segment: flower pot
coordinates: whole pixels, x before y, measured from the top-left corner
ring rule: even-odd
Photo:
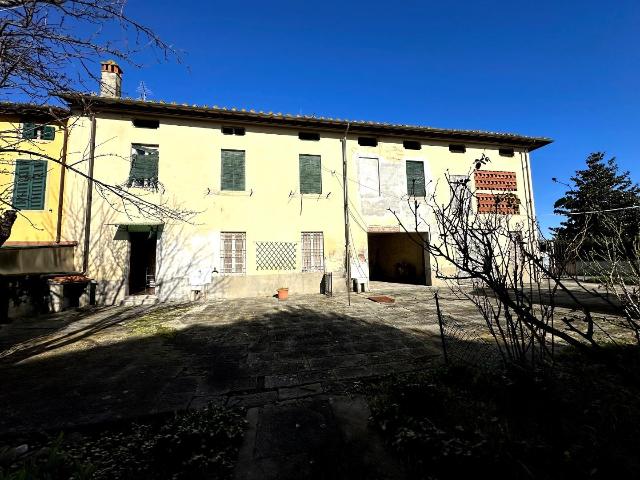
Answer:
[[[276,291],[278,292],[277,294],[278,300],[287,300],[288,298],[288,288],[280,288]]]

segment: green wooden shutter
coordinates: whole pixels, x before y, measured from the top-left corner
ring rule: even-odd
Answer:
[[[23,210],[40,210],[44,209],[46,186],[47,162],[40,160],[16,160],[15,175],[13,194],[13,207]]]
[[[129,181],[129,185],[144,187],[156,187],[158,180],[158,172],[159,154],[154,153],[152,154],[133,154]]]
[[[29,180],[31,177],[31,166],[29,161],[21,160],[17,160],[15,167],[15,176],[13,190],[13,206],[18,209],[28,209],[29,205],[29,198],[30,184]]]
[[[406,163],[407,191],[408,195],[415,196],[426,196],[424,170],[424,163],[421,161],[408,161]]]
[[[233,150],[222,150],[221,155],[222,160],[221,167],[221,190],[240,191],[245,191],[245,151]]]
[[[30,203],[30,210],[40,210],[44,209],[45,201],[47,166],[47,161],[36,160],[32,161],[33,167],[33,174],[31,182]]]
[[[36,138],[36,126],[34,123],[30,122],[24,122],[23,124],[22,137],[24,139],[32,139]]]
[[[321,157],[318,155],[307,155],[301,154],[299,157],[300,192],[303,194],[321,194],[322,192]]]
[[[42,139],[45,140],[54,140],[55,136],[55,128],[56,127],[47,125],[43,127]]]

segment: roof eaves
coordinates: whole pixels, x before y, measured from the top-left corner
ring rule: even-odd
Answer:
[[[152,101],[145,101],[126,98],[113,98],[82,94],[59,94],[70,106],[109,112],[127,111],[133,113],[178,116],[275,125],[284,125],[301,128],[311,128],[323,130],[340,131],[345,130],[348,124],[350,133],[372,134],[396,136],[414,136],[418,138],[443,139],[524,147],[533,150],[553,142],[552,138],[534,137],[508,133],[473,130],[446,129],[423,126],[359,120],[350,120],[310,115],[297,115],[232,108],[203,106]]]

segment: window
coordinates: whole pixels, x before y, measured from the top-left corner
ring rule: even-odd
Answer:
[[[450,189],[451,198],[450,207],[454,214],[463,214],[462,210],[468,203],[468,199],[471,198],[471,191],[468,186],[469,181],[469,177],[465,175],[450,175],[448,178]]]
[[[299,132],[298,136],[300,140],[315,141],[319,141],[320,137],[319,133],[309,132]]]
[[[159,149],[158,145],[150,145],[132,144],[131,161],[131,168],[128,181],[126,186],[135,187],[148,188],[157,190],[158,186],[158,175]]]
[[[22,139],[30,139],[53,140],[55,137],[55,127],[53,126],[38,124],[31,122],[23,122]]]
[[[403,141],[403,145],[404,149],[413,150],[421,150],[421,143],[418,141],[411,141],[405,140],[407,141]]]
[[[499,151],[499,155],[502,156],[509,157],[513,157],[514,155],[514,149],[512,148],[500,148]]]
[[[23,210],[43,210],[45,201],[47,165],[46,161],[40,160],[16,160],[15,175],[13,190],[13,206],[18,209]]]
[[[133,125],[135,128],[158,129],[159,127],[159,122],[158,120],[146,119],[133,119],[132,121]]]
[[[450,152],[455,153],[465,153],[466,151],[466,146],[462,144],[450,144],[449,147]]]
[[[408,195],[413,196],[426,196],[424,166],[424,161],[415,161],[407,160],[406,163],[407,191]]]
[[[231,274],[244,274],[246,261],[246,232],[221,232],[220,251],[220,255],[221,269],[222,273]]]
[[[300,192],[302,194],[321,194],[322,192],[321,157],[318,155],[309,155],[301,154],[299,157]]]
[[[364,197],[379,197],[381,193],[380,188],[379,162],[378,158],[368,157],[360,157],[358,162],[359,170],[359,174],[360,194]]]
[[[302,272],[320,271],[324,271],[324,257],[323,232],[302,232]]]
[[[364,146],[375,147],[379,144],[376,138],[372,137],[358,137],[358,143],[360,146]]]
[[[221,153],[222,162],[221,167],[221,189],[229,191],[245,191],[245,151],[241,150],[222,150]]]
[[[222,126],[222,133],[225,135],[229,135],[244,136],[245,134],[245,129],[244,127]]]

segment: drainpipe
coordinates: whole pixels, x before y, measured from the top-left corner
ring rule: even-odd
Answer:
[[[56,237],[55,243],[59,244],[61,240],[62,219],[63,213],[64,192],[65,184],[67,153],[68,131],[66,123],[63,127],[64,131],[62,158],[61,171],[59,187],[59,196],[57,214]]]
[[[347,155],[346,151],[347,143],[347,136],[349,129],[349,123],[347,123],[347,127],[345,131],[344,136],[341,140],[342,144],[343,177],[344,203],[345,242],[345,252],[346,274],[346,281],[348,300],[348,305],[350,305],[351,290],[350,283],[350,276],[351,272],[350,265],[350,257],[349,252],[350,248],[349,233],[349,221],[348,198],[347,162]]]
[[[88,179],[86,202],[86,209],[84,235],[83,265],[82,274],[86,274],[88,270],[89,259],[90,237],[91,229],[92,207],[93,181],[95,154],[96,121],[95,114],[91,114],[91,121],[90,148],[89,156]]]
[[[530,166],[528,149],[526,149],[520,153],[523,172],[526,185],[527,205],[527,217],[529,218],[530,238],[530,244],[531,251],[533,254],[536,250],[536,242],[537,236],[535,212],[533,203],[532,188],[532,184],[530,170]]]

